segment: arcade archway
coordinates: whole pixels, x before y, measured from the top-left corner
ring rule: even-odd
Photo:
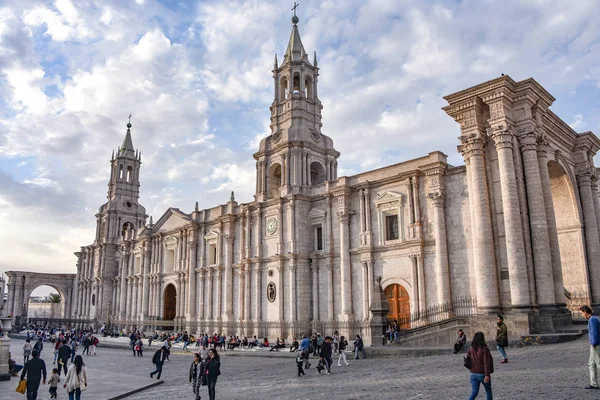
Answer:
[[[56,287],[48,285],[40,285],[32,290],[28,298],[27,313],[27,320],[41,319],[43,320],[52,319],[61,319],[65,317],[65,295]]]
[[[578,297],[588,295],[588,281],[584,256],[584,245],[583,230],[574,186],[571,179],[561,164],[555,161],[549,161],[548,166],[558,237],[564,287],[569,293]]]

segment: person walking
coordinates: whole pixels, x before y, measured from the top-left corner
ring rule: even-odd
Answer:
[[[25,364],[21,374],[21,380],[27,379],[26,390],[26,396],[27,400],[37,400],[37,394],[41,380],[43,384],[46,384],[46,379],[47,375],[45,362],[39,358],[40,354],[38,350],[32,350],[32,358]]]
[[[336,330],[333,335],[332,338],[333,348],[333,352],[334,354],[338,354],[339,349],[339,345],[340,337],[338,331]]]
[[[304,358],[302,355],[302,353],[299,353],[295,359],[298,371],[298,377],[301,377],[305,375],[304,368],[303,370]]]
[[[59,371],[56,367],[52,371],[52,372],[48,381],[49,387],[50,398],[57,398],[57,390],[58,384],[60,381]]]
[[[38,338],[36,342],[33,347],[33,350],[37,350],[38,352],[39,357],[41,357],[41,355],[43,348],[43,343],[41,338]]]
[[[345,350],[348,345],[348,343],[344,336],[341,336],[339,340],[339,345],[338,349],[339,355],[337,364],[339,368],[340,367],[342,366],[342,359],[347,367],[349,364],[346,357],[345,352]]]
[[[67,389],[67,392],[69,396],[69,400],[80,400],[81,396],[81,392],[87,388],[88,382],[87,371],[81,355],[77,355],[68,370],[63,387]]]
[[[70,347],[66,344],[66,338],[65,340],[64,338],[63,343],[59,349],[58,358],[58,373],[59,377],[62,369],[65,375],[68,373],[67,366],[69,360],[71,356],[71,351]]]
[[[70,360],[72,364],[74,361],[75,355],[76,357],[77,342],[74,337],[73,339],[72,337],[70,344],[70,348],[71,356]]]
[[[310,349],[310,340],[304,333],[302,336],[302,341],[301,339],[300,346],[301,354],[304,360],[306,369],[310,368],[311,365],[309,361]]]
[[[150,373],[150,377],[153,378],[154,374],[157,374],[157,379],[160,379],[165,358],[166,358],[166,349],[164,346],[157,350],[152,358],[152,362],[156,365],[156,369],[152,372]]]
[[[32,350],[31,340],[28,338],[27,337],[25,344],[24,342],[23,348],[24,364],[28,362],[30,358]]]
[[[492,400],[491,374],[494,372],[493,361],[490,351],[485,342],[485,335],[481,332],[477,332],[474,336],[470,347],[467,354],[467,358],[471,360],[470,375],[470,380],[472,391],[469,400],[474,400],[478,396],[480,384],[483,384],[486,392],[486,400]]]
[[[496,339],[497,349],[501,355],[502,359],[501,363],[508,363],[508,359],[504,348],[508,346],[508,333],[506,324],[504,323],[504,319],[502,315],[497,315],[497,332]]]
[[[600,387],[598,383],[598,371],[600,368],[600,324],[600,319],[594,315],[592,310],[588,305],[580,307],[580,310],[588,321],[588,329],[590,348],[590,354],[588,363],[590,376],[590,384],[585,388],[587,389],[598,390]]]
[[[220,358],[218,354],[216,349],[210,349],[208,353],[209,359],[205,363],[204,370],[205,368],[205,376],[208,387],[209,400],[215,400],[215,388],[217,381],[217,379],[220,374]]]
[[[324,339],[320,349],[320,356],[323,361],[323,364],[325,368],[327,375],[331,375],[332,353],[332,338],[327,335]]]
[[[194,353],[194,359],[190,367],[189,376],[189,380],[192,385],[193,394],[197,397],[194,399],[199,400],[201,399],[200,390],[203,374],[203,366],[202,359],[200,353]]]

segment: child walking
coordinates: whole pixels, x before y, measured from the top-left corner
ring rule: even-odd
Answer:
[[[303,353],[299,353],[296,358],[296,362],[298,370],[298,377],[304,376],[305,374],[303,367],[304,361],[305,363],[305,357],[304,359]]]
[[[60,380],[58,373],[59,372],[57,368],[53,368],[52,372],[48,381],[49,386],[50,384],[49,392],[51,396],[50,398],[57,398],[57,387]]]

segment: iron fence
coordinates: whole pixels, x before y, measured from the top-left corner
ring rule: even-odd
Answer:
[[[565,289],[564,292],[566,300],[567,306],[571,313],[573,318],[580,319],[584,319],[583,313],[578,309],[584,305],[591,305],[591,300],[590,295],[586,292],[571,292]]]
[[[477,310],[477,299],[470,297],[456,298],[452,301],[431,306],[424,310],[416,311],[405,317],[399,318],[398,325],[403,329],[410,329],[440,322],[458,317],[466,317],[475,315]]]

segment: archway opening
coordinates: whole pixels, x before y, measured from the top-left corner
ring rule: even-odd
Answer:
[[[555,161],[548,161],[548,168],[559,244],[563,281],[568,300],[579,302],[588,299],[583,304],[589,304],[588,280],[584,255],[583,227],[581,223],[574,186],[569,176],[561,164]]]
[[[40,285],[33,290],[29,296],[27,308],[27,317],[30,322],[35,323],[35,321],[45,321],[64,318],[64,310],[65,300],[63,295],[57,289],[52,286],[46,285]]]
[[[267,190],[270,198],[276,198],[280,196],[281,176],[282,176],[281,165],[275,162],[269,169],[268,178],[268,183],[267,181],[268,186]]]
[[[310,164],[311,183],[313,185],[317,185],[325,182],[326,178],[325,170],[321,164],[321,163],[317,162],[314,162]]]
[[[164,306],[163,311],[163,319],[169,321],[173,320],[176,316],[176,311],[177,297],[176,290],[173,284],[170,284],[165,287],[163,302]]]
[[[402,285],[397,284],[393,284],[386,287],[384,291],[389,304],[390,308],[387,318],[390,324],[397,321],[401,328],[410,328],[410,300],[408,292]]]

